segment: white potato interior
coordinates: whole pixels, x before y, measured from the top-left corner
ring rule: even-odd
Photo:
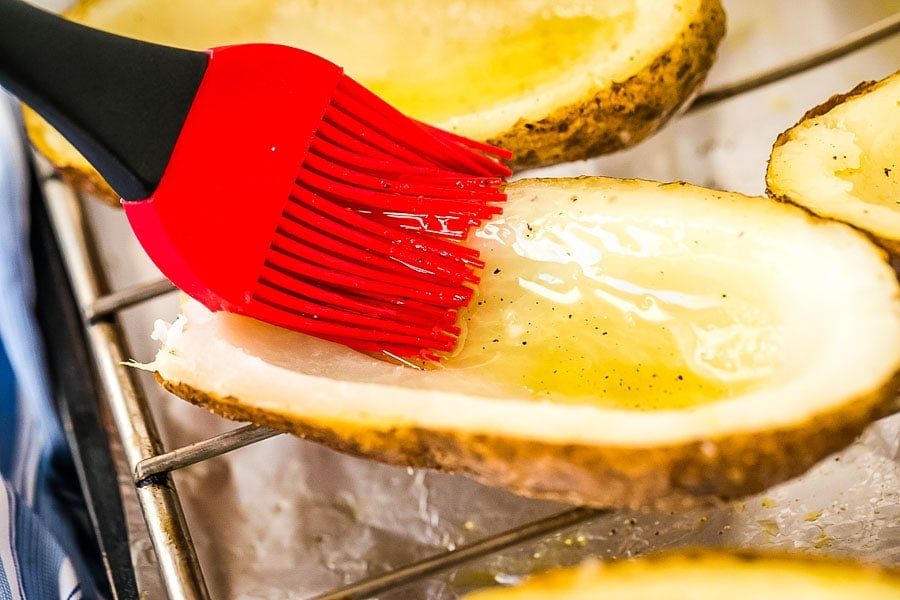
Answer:
[[[790,140],[772,150],[768,175],[769,185],[775,192],[809,208],[817,213],[844,220],[888,239],[900,239],[900,121],[900,72],[864,94],[853,97],[819,116],[805,120],[793,129]]]
[[[310,1],[250,0],[213,6],[205,0],[158,0],[152,3],[126,0],[118,2],[90,3],[73,15],[102,28],[138,38],[147,36],[149,27],[156,42],[199,49],[226,44],[273,40],[309,50],[343,66],[347,72],[406,113],[477,139],[485,139],[509,128],[519,117],[542,117],[548,108],[582,97],[591,84],[623,79],[622,75],[637,72],[679,31],[695,0],[681,4],[658,0],[618,0],[604,2],[516,0],[434,2],[429,0],[401,0],[376,6],[367,0],[351,0],[339,3]]]
[[[733,431],[773,425],[772,419],[788,423],[877,388],[897,370],[900,327],[896,279],[877,248],[850,227],[813,218],[797,208],[764,200],[681,185],[598,179],[526,181],[511,185],[504,215],[482,228],[473,243],[480,247],[487,265],[478,299],[466,317],[467,335],[456,355],[445,360],[440,368],[421,371],[397,366],[335,345],[238,317],[207,313],[195,304],[186,306],[187,319],[160,333],[167,343],[152,367],[169,380],[186,382],[208,392],[331,419],[351,414],[381,424],[395,422],[490,431],[521,431],[538,438],[601,439],[630,443],[710,432],[710,427]]]

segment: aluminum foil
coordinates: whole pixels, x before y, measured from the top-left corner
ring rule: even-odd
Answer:
[[[214,598],[307,598],[567,508],[484,487],[460,476],[392,467],[341,455],[293,437],[283,435],[176,472],[175,478],[205,575]],[[736,503],[683,513],[608,512],[570,530],[490,556],[380,597],[453,599],[476,587],[514,583],[531,572],[592,557],[620,559],[662,548],[703,545],[786,549],[815,554],[835,554],[897,565],[900,555],[900,415],[873,424],[858,441],[844,451],[827,458],[802,477]],[[790,79],[683,116],[637,148],[608,157],[521,174],[525,176],[596,174],[664,180],[683,180],[706,186],[752,194],[763,194],[766,162],[773,140],[809,108],[868,79],[880,79],[900,67],[900,39],[893,39]],[[852,3],[830,0],[790,3],[773,0],[725,0],[730,27],[706,87],[729,82],[828,46],[843,36],[900,9],[900,2],[867,0]],[[119,211],[91,202],[90,215],[104,234],[101,241],[113,288],[149,280],[157,274],[134,241]],[[169,449],[230,429],[235,425],[166,395],[149,376],[146,381]],[[172,319],[178,310],[174,296],[129,309],[123,317],[136,361],[150,361],[157,348],[149,336],[155,318]],[[146,597],[155,597],[154,556],[136,524],[134,560]]]

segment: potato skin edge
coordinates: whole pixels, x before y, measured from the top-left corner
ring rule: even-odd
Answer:
[[[900,385],[900,372],[878,389],[849,400],[831,412],[816,414],[803,422],[767,430],[727,434],[670,445],[631,448],[573,443],[554,443],[479,432],[430,429],[412,426],[372,427],[363,422],[322,420],[286,411],[263,410],[233,397],[218,397],[187,384],[163,379],[157,372],[156,377],[165,388],[181,398],[231,420],[249,422],[287,432],[346,454],[396,465],[430,469],[462,474],[489,486],[503,488],[524,496],[602,508],[674,510],[713,505],[758,493],[774,485],[800,475],[828,455],[849,446],[871,422],[889,413],[894,393]]]
[[[770,151],[765,178],[765,194],[773,200],[796,206],[817,217],[842,222],[863,233],[875,244],[882,248],[895,263],[895,270],[900,271],[900,263],[897,259],[900,255],[900,239],[876,234],[859,226],[848,219],[822,211],[815,211],[806,205],[801,199],[793,197],[783,191],[779,178],[772,166],[772,155],[776,149],[795,139],[798,128],[808,121],[824,115],[841,105],[871,92],[895,77],[900,76],[900,71],[879,80],[863,80],[848,92],[835,94],[823,102],[809,109],[790,127],[777,136]]]
[[[701,0],[696,12],[680,36],[655,58],[651,65],[627,79],[603,88],[595,88],[587,97],[563,107],[536,121],[521,119],[508,130],[486,141],[492,144],[508,149],[515,154],[511,165],[515,170],[538,167],[591,158],[632,147],[659,130],[691,100],[699,89],[714,61],[719,44],[726,31],[725,14],[719,0]]]

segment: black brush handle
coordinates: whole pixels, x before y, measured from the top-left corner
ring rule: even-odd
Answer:
[[[107,33],[71,22],[19,0],[0,0],[0,84],[40,114],[71,142],[100,173],[114,190],[126,200],[141,200],[152,194],[161,178],[208,63],[207,53],[161,46]]]

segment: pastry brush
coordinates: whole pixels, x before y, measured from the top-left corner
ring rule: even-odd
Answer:
[[[477,252],[463,244],[471,229],[501,211],[507,152],[410,119],[362,86],[330,61],[301,49],[275,44],[242,44],[194,51],[129,39],[72,22],[18,0],[0,0],[0,83],[49,122],[81,152],[120,197],[129,222],[146,253],[173,284],[214,311],[229,311],[367,351],[438,360],[438,352],[452,351],[458,337],[457,311],[469,302],[483,266]]]

